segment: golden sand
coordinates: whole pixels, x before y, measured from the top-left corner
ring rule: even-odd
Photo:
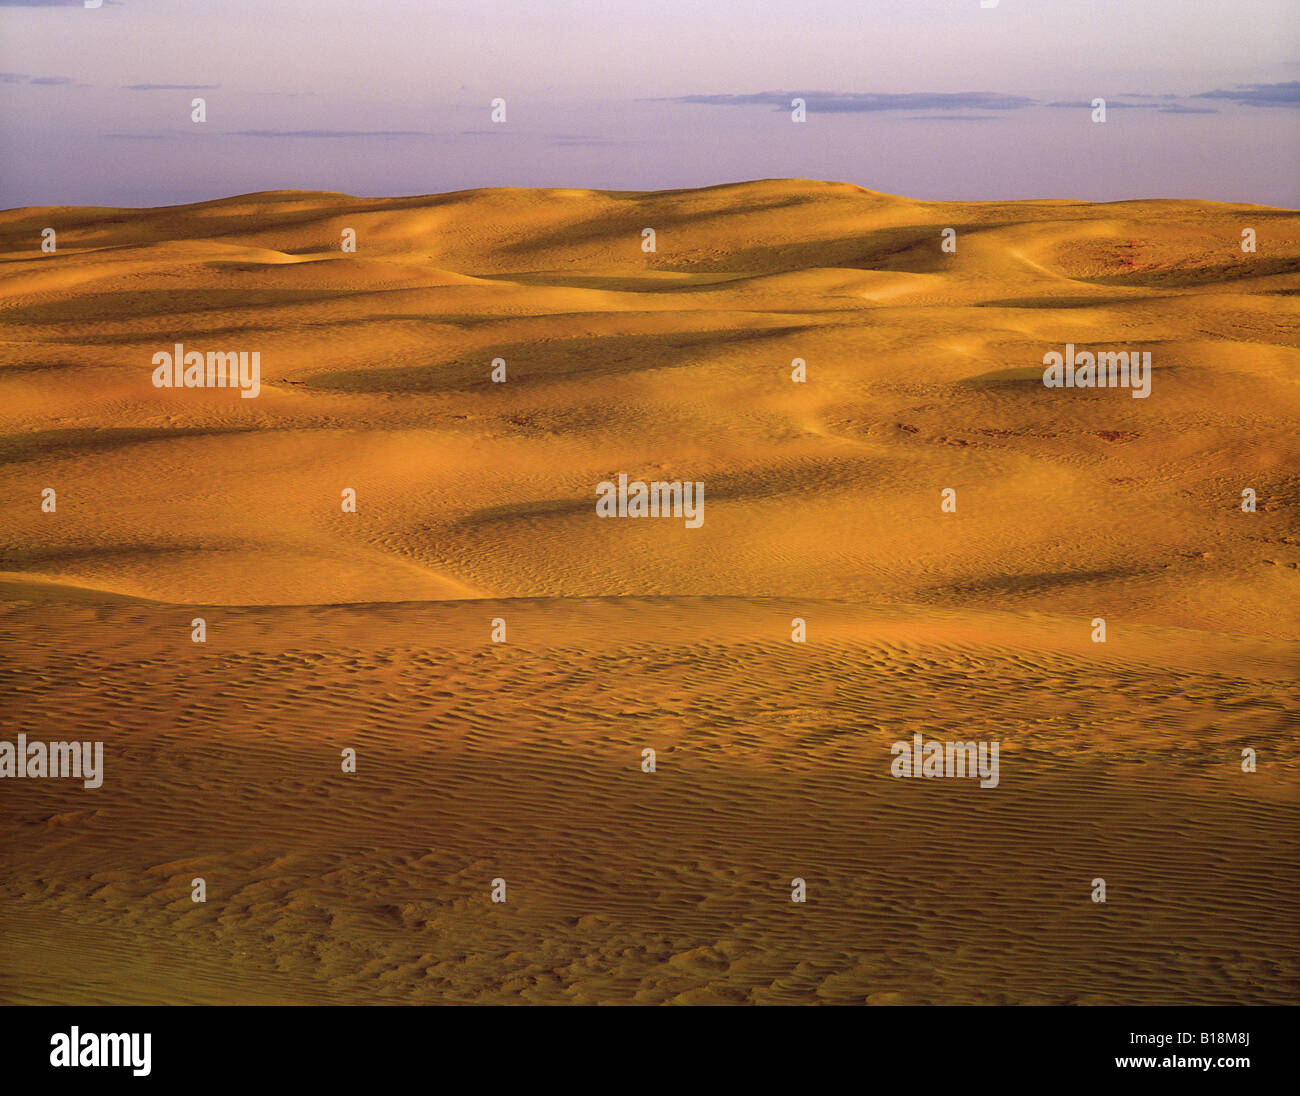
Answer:
[[[155,210],[25,209],[0,213],[0,599],[6,737],[104,741],[104,787],[48,778],[0,782],[0,1000],[7,1002],[1280,1002],[1300,988],[1300,768],[1295,701],[1299,643],[1300,213],[1191,201],[926,203],[827,182],[781,180],[660,193],[501,189],[395,200],[283,191]],[[892,778],[890,744],[914,735],[1000,742],[1000,784]],[[704,523],[597,519],[595,486],[618,475],[706,483]],[[1067,345],[1151,352],[1152,392],[1043,388],[1042,356]],[[153,387],[153,355],[176,345],[260,354],[261,393]],[[57,254],[39,252],[44,227],[57,229]]]

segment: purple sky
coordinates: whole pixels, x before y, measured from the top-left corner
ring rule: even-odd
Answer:
[[[1004,0],[985,10],[978,0],[534,0],[106,0],[97,11],[67,0],[0,0],[0,207],[41,204],[160,205],[280,188],[327,189],[365,195],[415,194],[497,185],[656,189],[778,176],[832,179],[919,198],[958,199],[1190,197],[1300,206],[1300,6],[1293,0]],[[1093,124],[1089,102],[1099,96],[1108,101],[1107,123]],[[791,123],[790,99],[807,99],[808,121]],[[207,122],[191,122],[191,99],[206,99]],[[506,99],[506,124],[491,122],[491,100]]]

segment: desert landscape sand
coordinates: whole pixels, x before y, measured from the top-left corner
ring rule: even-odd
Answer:
[[[0,212],[0,618],[5,738],[103,740],[104,786],[51,778],[0,781],[0,1000],[8,1003],[533,1002],[616,1003],[1253,1003],[1293,1001],[1300,986],[1300,775],[1295,696],[1300,639],[1300,323],[1300,212],[1194,201],[932,203],[817,180],[774,180],[669,192],[497,189],[398,199],[278,191],[163,209],[31,208]],[[598,519],[595,485],[618,475],[705,483],[704,523]],[[890,744],[913,736],[1000,742],[1001,781],[894,778]],[[1043,356],[1068,344],[1152,353],[1152,390],[1044,388]],[[261,354],[261,393],[153,387],[153,356],[176,345]]]

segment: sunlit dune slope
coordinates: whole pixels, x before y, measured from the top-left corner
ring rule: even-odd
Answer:
[[[772,180],[666,193],[504,189],[396,199],[278,191],[161,210],[23,209],[0,213],[0,498],[5,514],[0,569],[23,577],[171,602],[265,604],[577,595],[809,596],[896,604],[1027,609],[1255,634],[1294,635],[1300,596],[1296,455],[1300,214],[1285,210],[1184,201],[925,203],[835,183]],[[597,520],[594,486],[622,472],[634,478],[704,482],[705,522]],[[1152,353],[1152,391],[1044,389],[1042,356],[1067,344]],[[262,393],[153,388],[151,356],[180,342],[188,349],[260,353]],[[358,513],[340,512],[341,491],[356,489]],[[942,489],[957,490],[957,513],[940,512]],[[40,252],[43,228],[57,230],[57,253]],[[57,513],[40,510],[43,488],[57,489]],[[1258,493],[1257,513],[1240,511],[1243,488]],[[807,383],[791,383],[792,360],[806,361]],[[507,383],[490,382],[496,358],[506,361]],[[1242,251],[1243,229],[1256,232],[1257,251]]]
[[[0,678],[11,733],[102,741],[103,786],[31,778],[4,782],[0,1002],[1278,1003],[1294,999],[1297,841],[1298,487],[1300,213],[1198,202],[923,203],[836,183],[773,180],[660,194],[508,189],[390,200],[277,191],[164,210],[30,209],[0,213]],[[891,747],[916,735],[999,745],[999,782],[895,779]],[[596,485],[618,477],[703,483],[703,522],[598,518]],[[1151,390],[1044,388],[1043,357],[1066,346],[1151,353]],[[175,347],[260,355],[260,392],[153,387],[153,356]]]

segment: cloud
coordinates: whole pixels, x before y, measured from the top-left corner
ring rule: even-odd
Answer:
[[[144,84],[124,85],[123,90],[142,91],[173,90],[216,90],[221,86],[215,84],[195,85],[145,83]]]
[[[1120,109],[1124,108],[1143,109],[1154,109],[1158,104],[1150,103],[1131,103],[1118,100],[1106,100],[1106,109]],[[1045,104],[1049,107],[1058,108],[1093,109],[1093,103],[1089,101],[1056,101]]]
[[[1239,85],[1233,89],[1223,89],[1200,93],[1193,98],[1221,99],[1256,106],[1279,106],[1300,107],[1300,81],[1289,81],[1280,83]]]
[[[1034,100],[1027,97],[988,92],[943,93],[929,92],[899,93],[859,93],[819,91],[805,92],[767,91],[758,93],[733,95],[721,94],[683,96],[651,101],[663,101],[686,104],[733,106],[754,105],[770,105],[777,109],[788,110],[792,99],[803,98],[809,112],[834,113],[867,113],[898,110],[1016,110],[1034,105]]]
[[[384,138],[429,137],[436,135],[425,131],[384,131],[362,130],[329,130],[309,129],[307,130],[255,130],[233,131],[227,135],[233,136],[263,138]]]
[[[420,131],[325,130],[308,129],[304,130],[263,130],[219,131],[219,136],[279,139],[382,138],[435,137],[439,134]],[[208,134],[199,132],[201,127],[188,129],[143,133],[116,132],[105,134],[108,138],[124,140],[164,140],[200,138],[207,139]]]
[[[1184,114],[1213,114],[1218,113],[1217,109],[1176,102],[1178,96],[1171,94],[1142,96],[1153,101],[1133,103],[1120,100],[1107,100],[1106,105],[1107,109],[1144,109],[1153,110],[1159,113]],[[1092,109],[1092,103],[1088,101],[1059,101],[1046,104],[1047,106],[1088,110]],[[1124,93],[1132,97],[1143,93]]]
[[[74,78],[63,76],[36,76],[18,73],[0,72],[0,83],[15,84],[24,84],[32,86],[66,86],[85,87],[90,85],[77,82]]]
[[[629,145],[631,142],[596,136],[559,134],[560,135],[550,135],[549,142],[553,147],[612,147]]]
[[[1040,105],[1039,101],[1028,97],[990,92],[944,93],[928,92],[902,93],[794,92],[771,91],[751,94],[691,95],[653,101],[710,105],[768,105],[787,111],[793,98],[804,98],[809,113],[866,113],[884,111],[931,111],[936,113],[913,113],[907,116],[907,121],[987,121],[997,119],[987,111],[1013,111]],[[1212,108],[1181,103],[1178,95],[1171,93],[1128,93],[1106,103],[1107,109],[1142,109],[1171,114],[1211,114],[1219,112]],[[1251,88],[1267,89],[1270,95],[1295,94],[1300,100],[1300,81],[1287,85],[1250,85]],[[1093,110],[1093,103],[1087,100],[1060,100],[1040,104],[1053,108]],[[1230,93],[1206,93],[1211,97]]]

